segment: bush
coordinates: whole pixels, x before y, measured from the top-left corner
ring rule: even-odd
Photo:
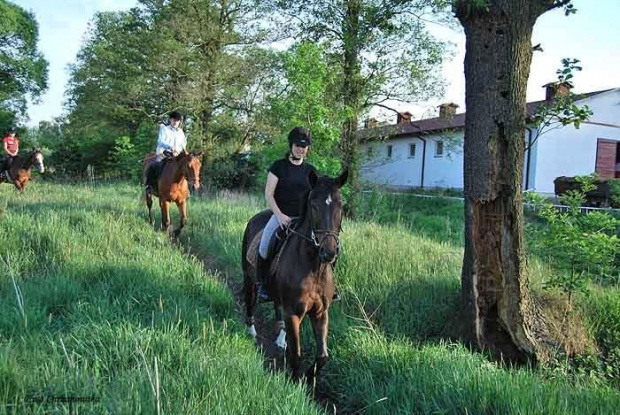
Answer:
[[[611,204],[613,208],[620,208],[620,179],[609,179],[608,182],[609,187],[610,197]]]
[[[223,156],[215,159],[211,164],[205,167],[205,180],[212,187],[216,189],[249,189],[256,186],[259,169],[259,164],[255,157],[249,154],[234,154]]]
[[[141,157],[136,147],[132,142],[131,137],[126,136],[115,138],[114,145],[109,154],[106,167],[112,172],[119,174],[126,178],[136,179],[140,177],[142,165],[140,162]]]
[[[581,208],[586,199],[586,194],[594,188],[596,177],[591,175],[576,178],[581,186],[581,190],[568,190],[559,200],[570,207],[567,212],[559,211],[538,195],[530,194],[526,196],[536,207],[539,215],[547,224],[534,231],[534,246],[553,263],[558,272],[550,277],[546,282],[546,286],[559,289],[568,295],[569,308],[573,292],[587,290],[588,281],[593,278],[598,282],[607,282],[618,278],[618,270],[615,257],[620,249],[620,240],[616,234],[620,225],[620,221],[608,213],[596,212],[582,215]]]

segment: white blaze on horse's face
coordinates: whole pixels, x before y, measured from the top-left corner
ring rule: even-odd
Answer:
[[[331,194],[327,197],[326,201],[326,205],[329,206],[331,205],[333,201],[331,195]]]
[[[40,153],[35,156],[37,163],[38,170],[42,173],[44,172],[43,155]]]

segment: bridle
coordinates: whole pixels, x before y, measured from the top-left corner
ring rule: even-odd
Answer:
[[[336,259],[339,255],[340,251],[340,241],[339,234],[342,229],[340,223],[338,227],[338,231],[323,229],[314,229],[314,223],[311,203],[312,197],[312,190],[308,196],[307,211],[309,215],[310,225],[310,235],[308,236],[297,231],[294,227],[290,226],[287,229],[287,238],[289,234],[293,234],[309,242],[320,251],[329,237],[335,238],[336,243]],[[325,235],[319,240],[316,235]]]
[[[195,175],[190,166],[192,159],[196,157],[190,153],[190,155],[189,153],[190,158],[183,166],[181,171],[188,181],[192,181],[195,182],[196,180]]]
[[[33,150],[28,156],[27,162],[26,163],[23,167],[28,168],[26,169],[31,168],[40,162],[37,158],[37,155],[42,155],[42,152],[39,150]]]

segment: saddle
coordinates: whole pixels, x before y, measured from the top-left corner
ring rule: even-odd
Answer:
[[[158,191],[158,181],[161,174],[166,164],[174,157],[171,152],[166,151],[163,153],[165,158],[160,161],[153,161],[151,164],[147,173],[146,184],[150,184],[154,190],[157,195]]]
[[[278,228],[274,233],[268,245],[268,251],[267,260],[270,261],[274,258],[282,248],[287,237],[287,233],[286,229]],[[254,267],[256,266],[256,262],[261,239],[262,238],[263,230],[262,230],[256,234],[250,244],[246,256],[247,261]],[[275,273],[275,262],[271,264],[271,273]]]

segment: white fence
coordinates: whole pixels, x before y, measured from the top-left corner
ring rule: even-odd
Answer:
[[[414,193],[392,192],[380,192],[384,194],[399,195],[403,195],[423,198],[436,199],[446,199],[460,201],[464,201],[463,197],[446,196],[436,195],[418,194]],[[589,207],[582,206],[580,210],[582,214],[583,213],[588,213],[598,211],[613,213],[615,215],[620,215],[620,209],[609,208],[605,208]],[[562,211],[567,211],[571,208],[566,205],[552,204],[555,209]],[[524,205],[533,209],[535,205],[528,203],[524,203]],[[374,193],[374,191],[362,191],[362,193]]]

